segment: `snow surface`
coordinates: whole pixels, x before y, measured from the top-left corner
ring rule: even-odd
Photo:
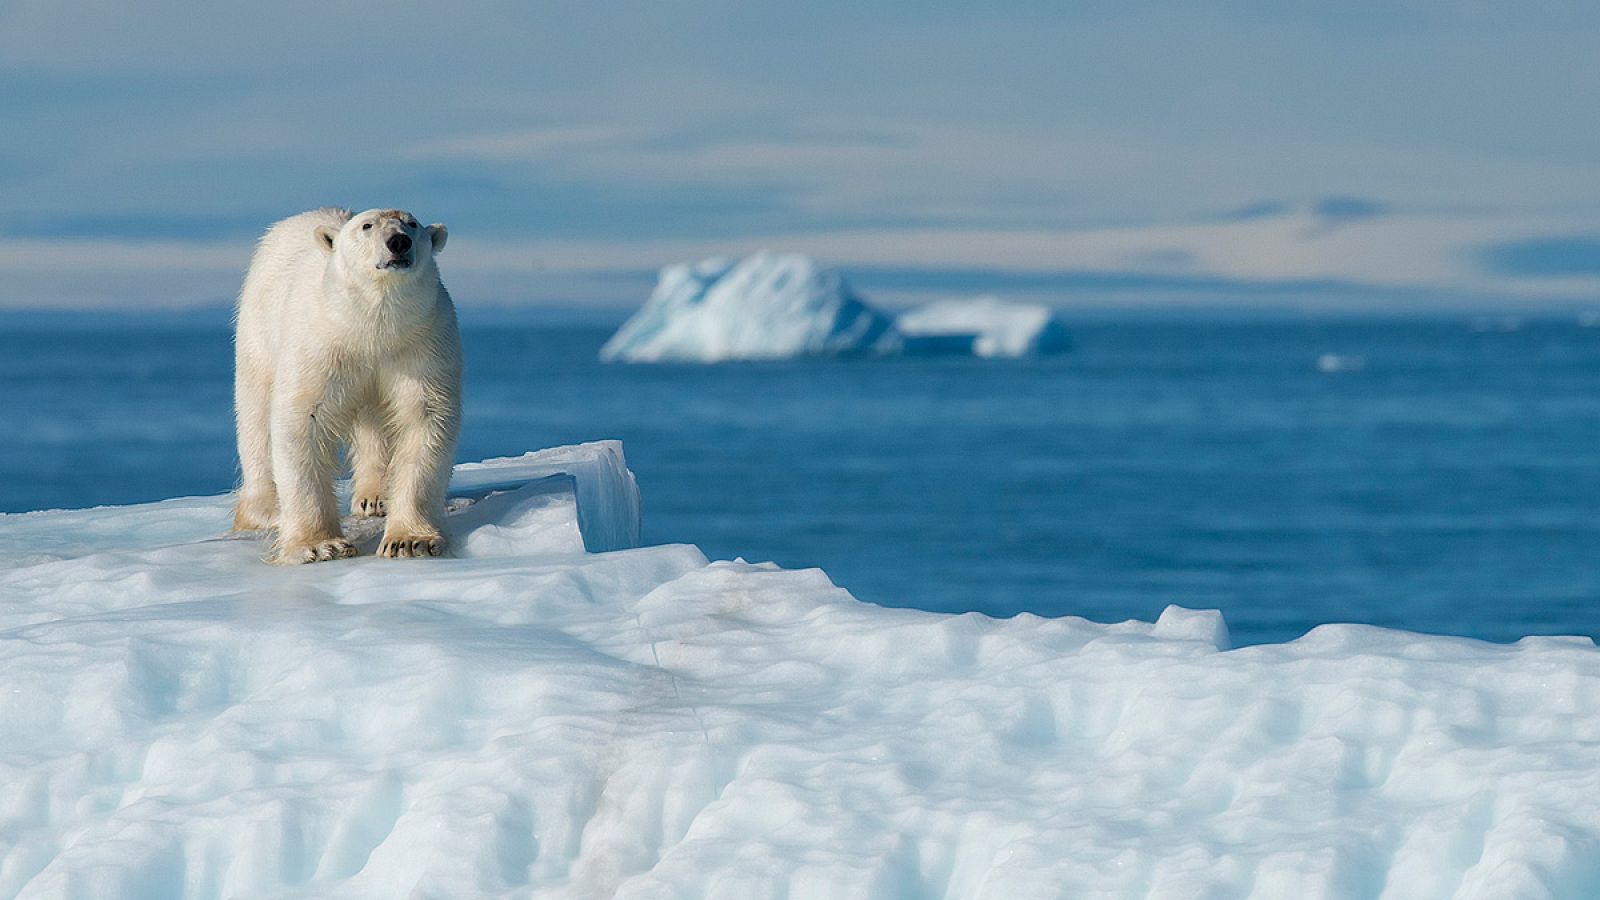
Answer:
[[[837,271],[819,266],[803,255],[762,252],[738,261],[722,258],[664,267],[652,296],[601,348],[601,359],[635,362],[684,361],[709,362],[891,352],[899,345],[892,318],[865,304],[854,294]]]
[[[909,339],[948,338],[956,336],[971,336],[971,353],[981,357],[1018,357],[1065,352],[1070,346],[1067,330],[1048,306],[1006,302],[990,295],[974,299],[937,301],[902,313],[896,321],[896,328]]]
[[[451,528],[459,556],[434,560],[355,559],[287,569],[262,565],[257,540],[216,539],[228,523],[226,498],[192,498],[126,508],[0,516],[0,898],[120,897],[955,898],[1588,898],[1600,896],[1600,654],[1587,639],[1530,638],[1508,646],[1346,625],[1325,625],[1293,643],[1230,650],[1220,615],[1169,607],[1155,623],[943,615],[860,604],[819,571],[707,560],[691,545],[636,547],[639,496],[614,442],[458,468]]]

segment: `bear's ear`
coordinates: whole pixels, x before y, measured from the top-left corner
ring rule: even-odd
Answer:
[[[328,225],[317,226],[314,232],[317,244],[325,252],[332,253],[335,239],[339,230]]]
[[[448,237],[448,231],[445,225],[436,223],[430,224],[427,228],[431,241],[432,253],[437,254],[443,249]]]

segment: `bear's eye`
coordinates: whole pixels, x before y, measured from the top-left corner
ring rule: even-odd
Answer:
[[[371,223],[365,223],[362,227],[364,231],[369,230],[373,227]]]

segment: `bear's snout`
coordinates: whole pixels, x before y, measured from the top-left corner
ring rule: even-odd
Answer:
[[[404,254],[409,252],[413,243],[411,238],[405,234],[402,233],[393,235],[386,240],[386,245],[390,252],[396,255]]]

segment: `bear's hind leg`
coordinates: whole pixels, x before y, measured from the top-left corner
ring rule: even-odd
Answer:
[[[273,476],[270,433],[271,379],[255,362],[241,355],[236,361],[235,402],[237,443],[241,469],[241,482],[235,507],[233,530],[237,532],[265,530],[275,525],[278,504],[276,488]]]
[[[389,458],[389,448],[381,420],[381,412],[368,409],[358,414],[354,427],[350,447],[350,458],[353,478],[349,512],[358,517],[376,517],[386,515],[384,488]]]

